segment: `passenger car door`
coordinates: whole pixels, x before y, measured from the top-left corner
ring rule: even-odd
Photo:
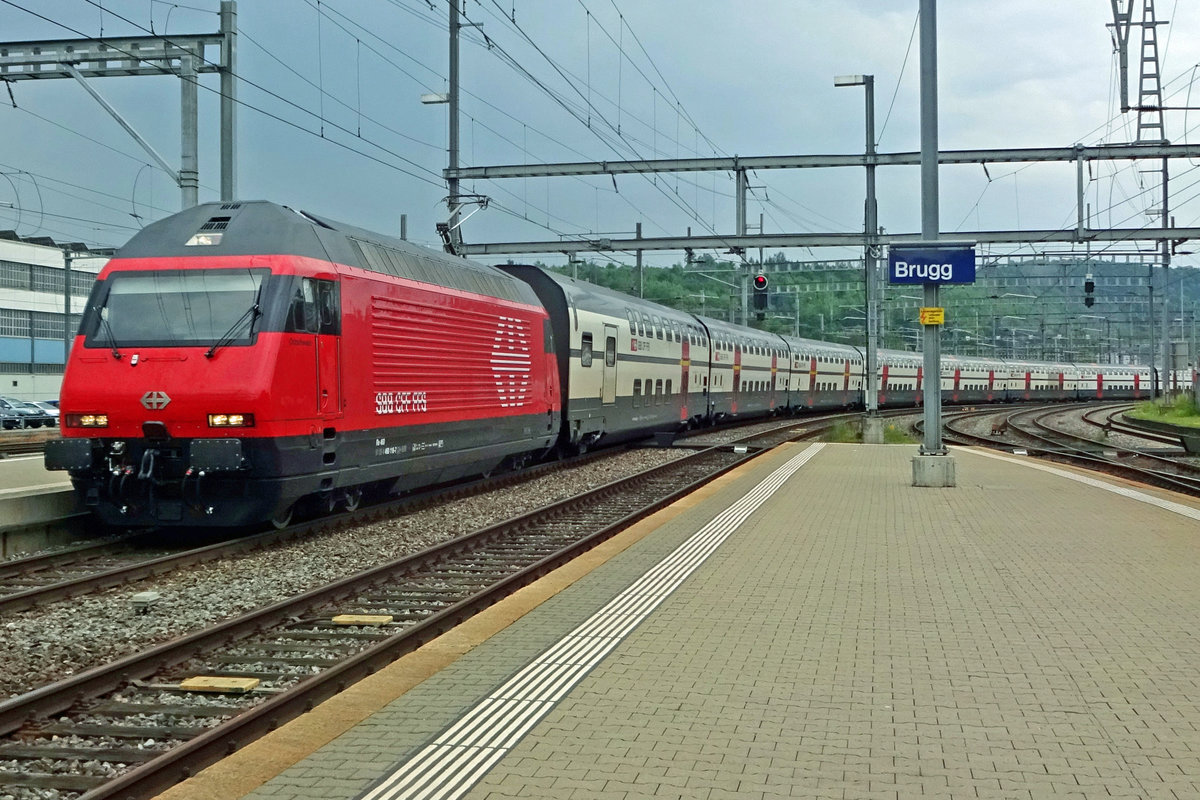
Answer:
[[[617,330],[616,326],[604,324],[604,341],[605,345],[603,369],[602,398],[602,404],[613,404],[616,400],[617,372],[617,359],[616,355],[617,339]]]

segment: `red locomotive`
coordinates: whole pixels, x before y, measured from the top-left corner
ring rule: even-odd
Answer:
[[[151,225],[134,237],[98,275],[67,367],[61,397],[63,439],[46,450],[47,467],[69,470],[86,504],[105,522],[123,525],[284,523],[299,499],[354,508],[370,489],[396,491],[478,473],[543,453],[557,438],[558,381],[547,314],[527,284],[491,268],[264,202],[204,204]]]

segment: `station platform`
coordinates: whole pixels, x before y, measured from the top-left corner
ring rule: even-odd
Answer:
[[[0,558],[7,558],[44,547],[61,540],[46,528],[66,516],[82,512],[78,501],[72,490],[69,475],[64,471],[49,471],[44,468],[43,455],[39,453],[0,459]]]
[[[913,488],[910,479],[915,446],[790,445],[745,465],[256,743],[161,795],[168,800],[394,798],[1046,798],[1069,797],[1193,798],[1200,788],[1200,501],[1017,457],[955,447],[956,488]]]

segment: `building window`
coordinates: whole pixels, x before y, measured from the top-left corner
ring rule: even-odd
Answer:
[[[30,289],[30,265],[0,259],[0,287],[22,289]]]
[[[71,295],[76,296],[88,297],[97,277],[94,273],[72,270],[71,275]]]
[[[0,309],[0,336],[22,337],[27,338],[31,336],[30,325],[30,311],[10,309]]]
[[[33,312],[31,321],[32,337],[42,339],[64,339],[63,317],[61,314],[55,314],[40,312]]]
[[[30,283],[33,291],[62,293],[64,288],[63,283],[65,277],[63,270],[44,266],[31,266],[31,272]]]

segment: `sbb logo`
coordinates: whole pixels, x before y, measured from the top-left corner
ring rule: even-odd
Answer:
[[[953,265],[949,263],[935,264],[913,264],[903,261],[896,261],[894,267],[894,274],[897,279],[917,278],[932,282],[937,281],[948,281],[952,279],[953,273]]]

